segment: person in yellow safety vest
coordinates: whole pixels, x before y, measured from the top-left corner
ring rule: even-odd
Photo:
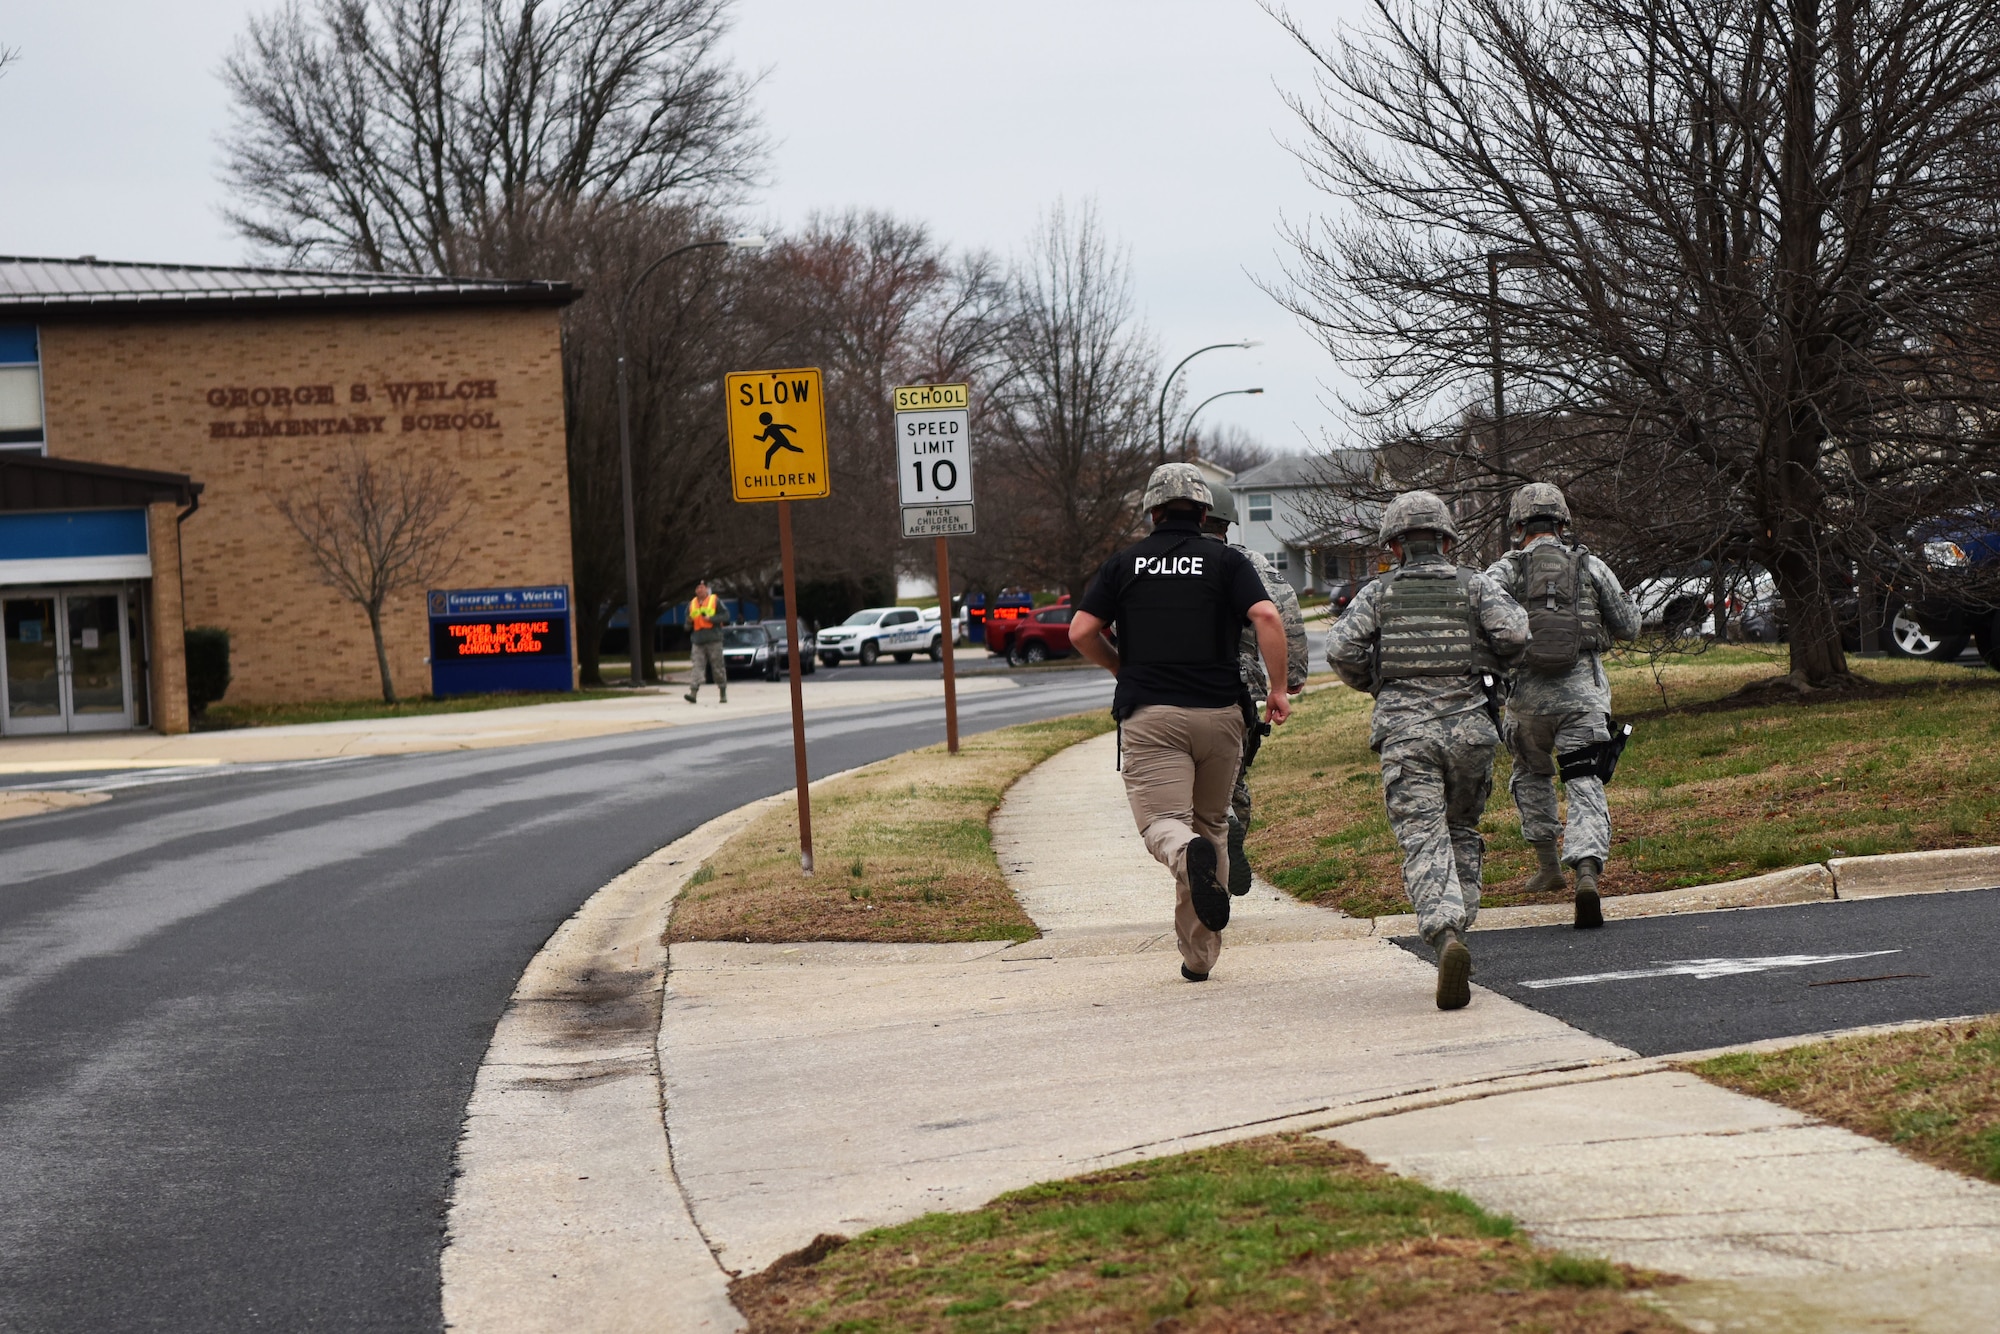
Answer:
[[[696,702],[699,688],[705,677],[717,685],[722,703],[727,703],[727,678],[724,655],[723,628],[732,621],[728,607],[711,591],[706,579],[697,583],[694,596],[688,604],[688,621],[691,643],[690,675],[685,699],[691,704]]]

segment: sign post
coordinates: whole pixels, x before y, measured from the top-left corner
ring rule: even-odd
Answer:
[[[969,444],[969,392],[966,384],[898,387],[894,392],[898,473],[904,537],[934,537],[940,617],[948,752],[956,754],[959,748],[954,661],[955,619],[953,615],[947,537],[973,534],[972,471]]]
[[[816,367],[728,374],[725,385],[733,499],[740,503],[776,502],[778,509],[801,859],[803,873],[813,873],[808,764],[803,719],[801,656],[790,502],[794,499],[824,498],[830,494],[821,377]]]

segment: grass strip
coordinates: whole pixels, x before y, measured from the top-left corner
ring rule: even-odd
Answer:
[[[955,757],[941,744],[892,757],[815,788],[811,802],[817,873],[807,878],[798,865],[796,801],[790,799],[761,814],[695,874],[677,904],[668,932],[673,941],[728,940],[761,942],[864,941],[907,943],[1031,939],[1037,930],[1013,896],[994,858],[989,821],[1007,788],[1027,771],[1064,748],[1112,729],[1107,711],[1090,713],[965,736]]]
[[[1893,1145],[1925,1161],[1987,1181],[2000,1182],[2000,1014],[1973,1023],[1944,1025],[1886,1034],[1844,1038],[1767,1053],[1730,1053],[1687,1067],[1711,1082],[1787,1106]]]
[[[1893,693],[1880,698],[1724,707],[1724,697],[1775,670],[1768,654],[1730,647],[1663,666],[1671,708],[1663,710],[1653,672],[1641,665],[1611,665],[1614,713],[1638,721],[1608,795],[1615,830],[1612,856],[1601,890],[1624,895],[1720,881],[1837,857],[2000,843],[2000,678],[1988,671],[1902,660],[1869,661],[1865,674]],[[1400,880],[1400,854],[1383,812],[1378,758],[1368,750],[1369,696],[1334,685],[1311,692],[1265,745],[1251,779],[1259,804],[1248,847],[1258,871],[1299,898],[1367,917],[1408,911]],[[1534,865],[1506,786],[1511,767],[1503,747],[1483,829],[1488,841],[1486,905],[1562,901],[1567,894],[1531,896],[1518,892]]]
[[[732,1297],[756,1334],[802,1334],[806,1331],[950,1331],[966,1334],[1092,1330],[1243,1331],[1348,1328],[1430,1334],[1477,1329],[1623,1332],[1681,1328],[1625,1295],[1672,1279],[1534,1246],[1505,1218],[1487,1213],[1465,1198],[1391,1175],[1352,1151],[1312,1136],[1263,1138],[1029,1188],[965,1214],[935,1214],[848,1241],[830,1236],[731,1286]]]
[[[632,692],[624,690],[581,690],[568,692],[519,692],[441,697],[418,697],[389,704],[379,700],[352,700],[259,705],[217,703],[210,705],[195,725],[195,731],[208,731],[475,712],[532,705],[609,698],[631,698]]]

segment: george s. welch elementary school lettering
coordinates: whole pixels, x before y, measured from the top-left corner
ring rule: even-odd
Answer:
[[[476,405],[498,397],[496,378],[450,378],[446,379],[403,379],[372,382],[308,383],[285,385],[217,385],[205,391],[204,403],[212,409],[248,411],[248,417],[209,421],[209,438],[247,438],[377,434],[393,430],[402,432],[493,431],[501,429],[501,421],[491,408]]]

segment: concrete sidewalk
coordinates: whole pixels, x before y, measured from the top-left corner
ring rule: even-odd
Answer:
[[[489,1219],[484,1246],[524,1283],[551,1276],[533,1302],[488,1287],[484,1303],[455,1303],[451,1275],[480,1268],[447,1252],[447,1307],[466,1328],[658,1328],[612,1307],[607,1294],[659,1290],[691,1313],[666,1328],[726,1329],[728,1275],[756,1271],[823,1232],[854,1233],[935,1210],[973,1208],[1002,1191],[1126,1162],[1283,1129],[1323,1132],[1397,1169],[1517,1216],[1540,1240],[1690,1277],[1660,1297],[1697,1330],[1961,1330],[1984,1327],[2000,1299],[2000,1190],[1924,1165],[1880,1144],[1706,1083],[1480,988],[1467,1011],[1436,1011],[1430,966],[1358,922],[1260,888],[1239,904],[1212,982],[1181,982],[1170,931],[1171,883],[1136,837],[1107,736],[1060,753],[1014,786],[994,820],[996,855],[1044,935],[1019,945],[682,944],[670,950],[656,1051],[675,1197],[655,1201],[657,1239],[604,1264],[574,1254],[579,1231],[629,1232],[621,1218],[565,1217],[559,1243],[524,1205],[519,1225]],[[572,1025],[552,1045],[578,1085],[524,1128],[469,1123],[462,1163],[480,1162],[479,1134],[529,1156],[548,1179],[595,1178],[610,1168],[580,1116],[549,1114],[632,1062],[624,1044],[595,1049]],[[663,851],[649,919],[662,928],[673,893],[701,856],[692,839]],[[633,913],[629,891],[613,886],[586,908],[570,938],[589,939],[588,916]],[[659,1148],[635,1131],[633,1181],[657,1170]],[[628,957],[569,964],[571,969],[630,969]]]
[[[1323,1125],[1344,1109],[1466,1084],[1628,1060],[1634,1054],[1498,997],[1441,1021],[1428,966],[1352,921],[1262,889],[1241,900],[1213,981],[1196,987],[1181,981],[1171,935],[1172,884],[1134,832],[1109,736],[1069,749],[1014,786],[994,822],[996,855],[1045,935],[1028,943],[925,946],[695,944],[674,946],[661,1037],[661,1063],[676,1172],[696,1218],[725,1269],[751,1272],[826,1231],[851,1233],[940,1208],[969,1208],[1008,1188],[1269,1130]]]
[[[1991,1326],[2000,1296],[2000,1189],[1919,1162],[1890,1147],[1775,1104],[1719,1088],[1680,1070],[1524,1091],[1357,1122],[1325,1133],[1389,1167],[1518,1218],[1542,1242],[1698,1280],[1660,1293],[1665,1306],[1700,1328],[1835,1331],[1922,1330],[1961,1331]]]
[[[731,683],[730,702],[722,706],[707,686],[696,705],[686,703],[683,686],[672,685],[621,696],[452,713],[204,732],[168,737],[145,731],[0,739],[0,778],[11,776],[249,763],[471,749],[576,739],[788,712],[789,683],[748,680]],[[808,680],[802,688],[808,711],[944,697],[940,680]],[[1019,687],[1005,677],[979,677],[958,682],[960,697]]]

